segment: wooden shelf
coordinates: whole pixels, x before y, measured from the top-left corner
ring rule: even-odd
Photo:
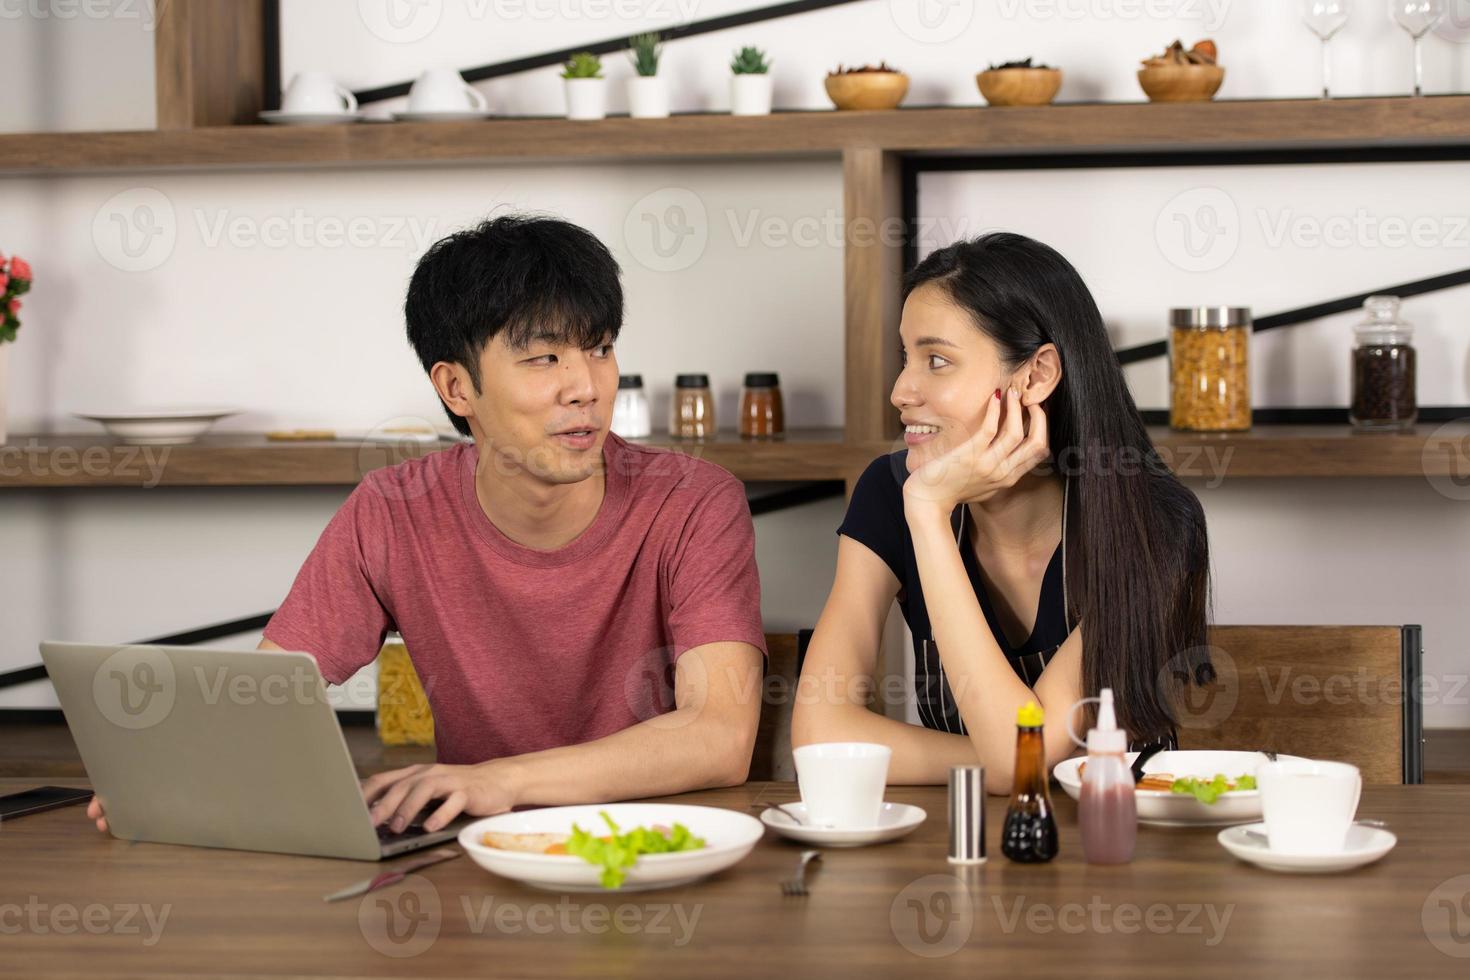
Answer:
[[[74,487],[347,486],[356,484],[367,471],[444,448],[447,444],[389,446],[349,441],[271,442],[258,435],[212,435],[186,446],[132,447],[91,435],[13,437],[0,451],[0,489],[36,489]],[[1226,479],[1284,477],[1365,477],[1470,478],[1470,421],[1444,424],[1423,424],[1406,433],[1361,434],[1346,426],[1259,426],[1246,433],[1194,435],[1154,427],[1149,431],[1165,462],[1184,478],[1216,483]],[[729,432],[707,442],[673,441],[664,436],[635,442],[672,449],[721,465],[745,481],[854,480],[873,458],[896,449],[895,442],[844,440],[838,429],[801,429],[778,441],[746,441]]]
[[[885,112],[789,111],[761,117],[737,117],[722,113],[677,115],[666,119],[611,118],[595,121],[521,117],[459,123],[376,123],[300,127],[249,125],[139,131],[0,134],[0,174],[35,174],[275,167],[481,163],[556,160],[837,156],[848,150],[871,149],[908,154],[982,154],[1116,152],[1144,150],[1301,149],[1360,148],[1366,146],[1470,146],[1470,96],[1438,96],[1315,100],[1222,100],[1199,104],[1087,103],[1030,108],[960,107],[912,108]]]
[[[14,435],[0,450],[0,488],[120,487],[331,486],[355,485],[370,470],[446,448],[450,443],[362,443],[352,440],[277,442],[252,434],[207,435],[194,443],[174,446],[125,446],[105,436],[81,435],[32,436]],[[671,449],[724,466],[744,480],[796,481],[843,480],[858,475],[869,460],[889,448],[881,445],[869,453],[863,446],[844,444],[840,429],[802,429],[779,441],[744,441],[732,433],[722,433],[716,440],[704,442],[675,441],[663,436],[634,442]]]

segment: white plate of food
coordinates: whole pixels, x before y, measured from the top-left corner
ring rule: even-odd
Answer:
[[[1213,750],[1175,750],[1159,752],[1143,764],[1144,778],[1139,781],[1135,797],[1139,823],[1163,826],[1220,826],[1254,822],[1262,819],[1260,792],[1253,787],[1257,767],[1269,760],[1262,752]],[[1052,773],[1070,797],[1077,799],[1080,795],[1085,755],[1062,760],[1054,768]],[[1131,765],[1138,753],[1130,752],[1124,758]],[[1299,757],[1278,754],[1277,759],[1291,760]],[[1241,777],[1249,777],[1241,787]]]
[[[76,417],[100,423],[108,433],[127,445],[173,445],[190,443],[207,431],[219,419],[238,414],[238,409],[218,407],[186,406],[173,408],[141,408],[123,411],[101,412],[73,412]]]
[[[507,813],[472,822],[459,832],[458,842],[478,865],[492,872],[538,888],[566,892],[635,891],[680,886],[729,868],[747,856],[765,832],[762,824],[751,816],[720,808],[685,805],[630,803],[553,807]],[[631,865],[619,861],[617,851],[633,852]]]

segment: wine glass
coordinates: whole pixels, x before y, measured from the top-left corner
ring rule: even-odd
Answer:
[[[1421,44],[1423,35],[1433,28],[1445,16],[1446,10],[1445,0],[1389,0],[1389,12],[1394,21],[1411,35],[1413,42],[1414,64],[1414,96],[1422,96],[1422,57]]]
[[[1302,16],[1307,26],[1321,39],[1322,63],[1322,99],[1330,98],[1330,64],[1328,42],[1348,22],[1351,6],[1350,0],[1301,0]]]

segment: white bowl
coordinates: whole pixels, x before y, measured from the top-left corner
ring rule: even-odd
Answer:
[[[162,445],[185,444],[193,441],[205,432],[219,419],[237,414],[240,410],[225,408],[182,407],[171,409],[140,409],[123,412],[72,413],[76,417],[100,423],[108,433],[126,444],[137,445]]]
[[[1262,813],[1259,790],[1235,790],[1222,794],[1214,804],[1204,804],[1191,795],[1164,790],[1137,790],[1135,796],[1138,818],[1141,823],[1165,826],[1216,826],[1260,821]],[[1243,774],[1255,775],[1257,768],[1269,760],[1263,753],[1246,751],[1175,750],[1157,753],[1144,764],[1144,773],[1169,773],[1177,777],[1211,778],[1219,772],[1232,780]],[[1086,756],[1077,756],[1062,761],[1054,767],[1053,774],[1068,795],[1075,799],[1080,796],[1081,782],[1078,771]],[[1135,751],[1124,756],[1130,765],[1137,756]],[[1299,757],[1279,754],[1278,759],[1295,759]]]
[[[703,838],[707,845],[699,850],[641,856],[627,872],[620,891],[635,891],[683,885],[728,868],[746,857],[764,834],[762,823],[750,816],[721,808],[686,805],[632,803],[552,807],[508,813],[475,821],[461,829],[457,841],[477,864],[489,871],[538,888],[568,892],[603,892],[600,867],[572,855],[551,855],[510,851],[481,844],[481,837],[485,832],[570,834],[573,824],[598,835],[608,831],[600,813],[605,810],[623,833],[639,826],[684,824],[694,835]]]

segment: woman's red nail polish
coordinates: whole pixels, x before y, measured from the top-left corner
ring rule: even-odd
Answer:
[[[1001,391],[998,387],[995,391],[994,396],[997,400],[1001,398]]]

